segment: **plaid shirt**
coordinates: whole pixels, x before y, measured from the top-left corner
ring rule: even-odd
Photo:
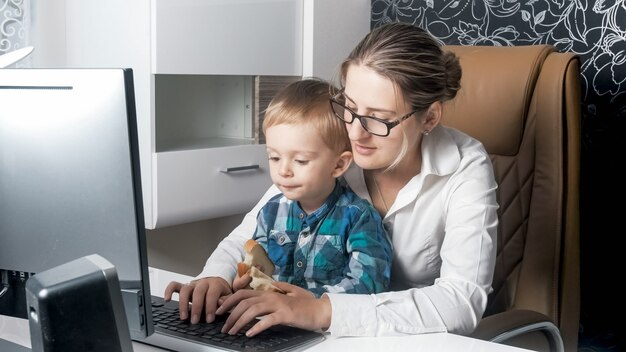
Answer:
[[[266,203],[257,216],[257,227],[254,237],[267,251],[276,268],[273,277],[277,280],[287,282],[308,289],[318,297],[325,292],[366,293],[374,293],[386,291],[389,287],[392,252],[391,245],[383,227],[381,217],[369,202],[359,197],[343,182],[337,182],[333,191],[322,206],[311,214],[307,215],[296,202],[289,200],[281,194],[275,196]]]

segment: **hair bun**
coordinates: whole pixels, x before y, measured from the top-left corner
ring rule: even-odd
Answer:
[[[462,71],[459,60],[458,56],[454,53],[450,51],[444,51],[442,57],[443,64],[446,74],[445,91],[445,95],[449,100],[454,98],[461,87],[461,83]]]

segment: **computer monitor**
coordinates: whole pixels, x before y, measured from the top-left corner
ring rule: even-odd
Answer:
[[[99,254],[114,265],[118,273],[128,325],[133,339],[143,339],[153,333],[140,175],[134,91],[132,70],[112,68],[86,69],[0,69],[0,314],[26,318],[24,283],[32,275],[87,255]]]

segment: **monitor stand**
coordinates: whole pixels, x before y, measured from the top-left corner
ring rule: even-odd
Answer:
[[[33,351],[29,348],[0,338],[0,351],[7,352],[31,352]]]
[[[20,272],[4,270],[0,269],[1,284],[0,287],[0,315],[4,315],[19,318],[28,319],[25,290],[25,282],[30,276],[30,274]]]

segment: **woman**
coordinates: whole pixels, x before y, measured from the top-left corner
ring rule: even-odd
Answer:
[[[336,294],[328,293],[316,298],[304,290],[285,283],[276,284],[289,295],[240,290],[231,295],[232,263],[240,259],[242,243],[253,233],[258,206],[247,215],[242,224],[222,242],[208,260],[198,279],[186,285],[173,281],[166,290],[165,298],[170,299],[173,292],[179,292],[179,301],[184,308],[192,298],[192,322],[197,321],[204,305],[208,322],[216,315],[233,309],[222,331],[234,333],[256,316],[267,315],[245,334],[252,336],[274,324],[288,324],[312,330],[323,329],[334,335],[371,336],[448,332],[467,334],[473,331],[485,310],[495,265],[497,217],[496,185],[489,157],[480,142],[458,131],[441,125],[442,103],[453,98],[460,87],[461,68],[455,55],[442,51],[436,40],[423,30],[408,24],[393,23],[373,30],[362,40],[340,67],[340,91],[333,93],[331,101],[335,114],[346,123],[356,165],[345,176],[350,186],[358,195],[371,201],[381,215],[394,247],[391,281],[392,292],[370,295]],[[271,187],[260,203],[279,192]],[[186,318],[186,311],[181,313],[181,318]]]

